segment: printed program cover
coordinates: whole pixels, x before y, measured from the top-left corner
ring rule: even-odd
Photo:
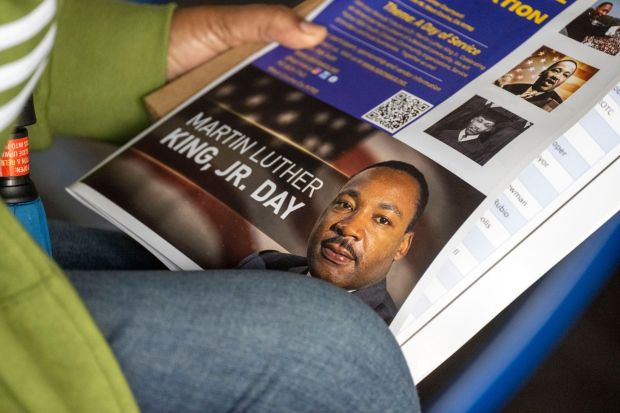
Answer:
[[[444,258],[519,171],[578,118],[618,81],[617,58],[608,48],[591,44],[617,41],[611,20],[604,35],[581,42],[567,35],[566,28],[593,5],[591,1],[509,1],[362,0],[324,2],[313,19],[330,30],[327,40],[313,49],[296,51],[272,46],[200,92],[126,145],[69,189],[77,197],[143,243],[173,269],[231,268],[256,251],[277,250],[305,257],[309,233],[324,210],[350,176],[377,162],[399,160],[415,166],[428,182],[429,202],[415,229],[408,255],[393,265],[387,277],[387,291],[399,308],[423,275],[439,268]]]

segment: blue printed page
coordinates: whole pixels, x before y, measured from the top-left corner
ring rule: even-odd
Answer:
[[[327,27],[329,31],[329,38],[313,50],[294,51],[281,47],[256,60],[254,64],[274,76],[300,88],[319,99],[356,117],[368,120],[388,132],[394,133],[444,101],[507,56],[566,8],[566,4],[552,1],[539,1],[537,6],[525,9],[528,13],[513,11],[504,7],[490,7],[490,1],[424,1],[396,0],[390,1],[356,0],[332,2],[314,21]],[[398,94],[413,97],[417,102],[406,115],[395,118],[382,118],[378,111],[371,112],[380,103]],[[509,36],[499,36],[507,27],[511,28]]]

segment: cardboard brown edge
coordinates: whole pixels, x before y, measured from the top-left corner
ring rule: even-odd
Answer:
[[[232,49],[220,55],[208,62],[192,70],[145,97],[144,103],[151,117],[155,120],[159,119],[230,69],[261,49],[266,44],[252,44]],[[321,4],[324,0],[305,0],[295,8],[296,13],[303,17],[305,17]]]

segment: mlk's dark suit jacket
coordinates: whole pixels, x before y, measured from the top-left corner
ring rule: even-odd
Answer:
[[[244,269],[262,269],[286,271],[301,274],[308,274],[307,258],[305,257],[269,250],[258,252],[247,257],[236,267]],[[387,290],[386,285],[386,279],[367,287],[359,289],[351,293],[369,305],[388,325],[397,313],[397,308]]]
[[[542,108],[551,101],[555,101],[559,106],[563,101],[560,95],[553,90],[551,90],[529,98],[525,98],[525,100],[537,106]],[[512,84],[506,84],[502,88],[516,95],[520,95],[530,88],[533,84],[514,83]]]

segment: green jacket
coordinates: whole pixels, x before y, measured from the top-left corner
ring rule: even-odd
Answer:
[[[140,99],[165,82],[169,22],[174,6],[146,6],[103,0],[0,0],[0,33],[12,22],[19,21],[40,5],[57,5],[55,19],[31,39],[3,48],[0,38],[0,68],[27,55],[41,42],[48,30],[57,27],[56,42],[35,92],[38,124],[30,129],[32,148],[42,148],[50,145],[53,133],[119,142],[130,137],[147,125],[147,116]],[[129,388],[110,349],[79,298],[59,268],[34,242],[4,206],[0,207],[0,412],[129,412],[138,410]],[[27,80],[6,89],[0,80],[0,113],[25,86]],[[0,143],[3,148],[11,128],[1,127]]]

